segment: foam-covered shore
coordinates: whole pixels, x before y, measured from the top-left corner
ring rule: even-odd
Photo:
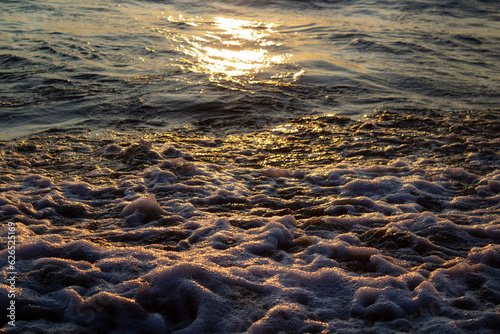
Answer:
[[[11,328],[3,317],[3,332],[106,333],[322,333],[385,333],[408,332],[429,333],[494,332],[500,324],[500,201],[499,110],[442,115],[422,110],[420,114],[380,112],[361,122],[333,116],[296,119],[274,129],[238,135],[219,136],[204,129],[180,129],[166,133],[147,132],[140,135],[71,130],[48,133],[24,140],[0,143],[0,217],[2,221],[0,308],[8,308],[6,221],[16,222],[16,268],[19,273],[16,283],[16,328]]]

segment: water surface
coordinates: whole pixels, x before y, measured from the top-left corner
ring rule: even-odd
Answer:
[[[70,126],[83,120],[88,127],[132,127],[137,124],[165,127],[202,122],[210,119],[224,130],[236,131],[279,123],[291,117],[329,113],[356,116],[371,113],[374,109],[413,110],[431,109],[441,111],[479,109],[495,107],[499,97],[499,3],[483,1],[405,1],[396,3],[384,1],[221,1],[209,3],[198,1],[26,1],[2,2],[1,43],[0,59],[2,66],[0,78],[2,87],[0,117],[4,138],[15,136],[17,131],[30,132],[42,126]]]

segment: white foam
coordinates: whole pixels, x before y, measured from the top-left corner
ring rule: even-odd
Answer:
[[[167,214],[159,205],[154,194],[144,197],[139,198],[125,206],[121,212],[123,216],[129,215],[137,211],[144,213],[163,214]]]
[[[197,160],[197,145],[209,145],[204,154],[212,154],[213,143],[206,141],[186,144],[145,142],[137,140],[131,143],[116,143],[91,151],[81,148],[79,152],[99,152],[98,161],[71,179],[49,171],[13,165],[0,180],[0,212],[2,219],[16,221],[16,265],[22,277],[19,281],[19,328],[26,331],[45,329],[117,333],[126,332],[218,333],[321,332],[337,331],[357,333],[366,330],[383,333],[465,330],[475,326],[485,333],[492,330],[498,318],[496,306],[500,303],[499,194],[500,172],[471,173],[462,168],[447,166],[437,158],[410,157],[367,164],[353,162],[310,164],[300,167],[254,167],[262,151],[257,146],[228,153],[225,163]],[[1,277],[7,278],[7,251],[5,247],[0,253]],[[7,285],[0,286],[0,305],[7,302]],[[242,154],[248,161],[238,162]],[[68,167],[67,176],[76,171]]]

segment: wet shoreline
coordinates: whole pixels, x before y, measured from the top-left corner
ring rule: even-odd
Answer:
[[[25,330],[66,329],[82,333],[118,330],[162,332],[242,332],[259,333],[271,331],[330,332],[337,330],[394,333],[404,331],[431,333],[441,330],[463,333],[473,330],[489,334],[498,322],[500,251],[500,158],[498,154],[498,110],[443,114],[429,111],[419,113],[379,112],[360,121],[332,115],[298,118],[270,129],[240,134],[214,135],[214,129],[181,128],[168,132],[95,132],[78,129],[55,130],[26,139],[1,143],[0,213],[3,221],[16,221],[18,268],[17,326]],[[0,303],[5,301],[6,286],[2,286]],[[0,261],[4,269],[6,250],[2,250]]]

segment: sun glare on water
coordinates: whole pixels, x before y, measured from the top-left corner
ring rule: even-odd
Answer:
[[[180,22],[189,24],[190,29],[173,32],[169,34],[170,39],[179,42],[178,50],[190,58],[185,59],[185,69],[197,73],[204,73],[209,75],[211,81],[218,82],[226,81],[242,84],[265,83],[275,85],[293,82],[302,74],[295,66],[285,66],[291,63],[292,53],[284,51],[283,42],[284,36],[276,30],[277,24],[220,17],[216,17],[207,21],[197,18],[191,20],[181,16],[177,17],[168,17],[170,22]]]
[[[276,32],[272,30],[274,24],[264,24],[260,22],[256,22],[218,17],[214,19],[214,26],[219,30],[215,36],[216,39],[212,45],[202,46],[196,44],[192,45],[191,51],[195,51],[198,57],[200,69],[205,71],[213,75],[221,75],[233,78],[239,76],[250,76],[274,65],[284,63],[290,55],[271,54],[265,47],[276,45],[274,41],[265,39]]]

